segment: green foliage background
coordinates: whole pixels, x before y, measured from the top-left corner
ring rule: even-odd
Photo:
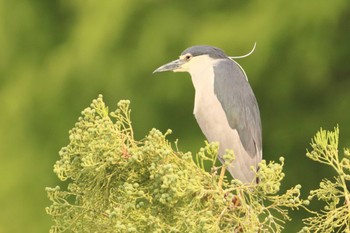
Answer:
[[[284,1],[280,0],[264,1],[161,1],[157,0],[135,1],[81,1],[54,0],[20,1],[0,0],[0,95],[2,110],[0,118],[1,183],[0,188],[0,232],[47,232],[51,223],[43,208],[50,204],[43,187],[54,186],[59,182],[52,171],[60,148],[68,143],[68,131],[76,121],[81,110],[101,92],[108,105],[116,104],[119,99],[130,99],[132,103],[133,124],[137,138],[142,138],[153,126],[165,132],[169,128],[174,129],[170,139],[180,138],[179,146],[182,151],[197,151],[204,139],[192,115],[194,91],[188,74],[165,74],[151,75],[155,68],[177,57],[183,49],[195,44],[209,44],[222,48],[230,55],[240,55],[249,51],[256,40],[257,44],[256,52],[248,58],[238,61],[245,69],[260,105],[263,125],[264,157],[268,160],[277,160],[281,155],[285,156],[286,188],[300,182],[306,195],[308,190],[316,188],[321,178],[333,176],[331,170],[306,158],[304,149],[309,146],[310,139],[320,127],[331,129],[338,123],[340,127],[340,148],[350,144],[349,103],[350,61],[350,2],[345,0],[333,1]],[[294,219],[285,232],[294,232],[300,228],[301,220],[306,214],[300,211],[293,214]]]

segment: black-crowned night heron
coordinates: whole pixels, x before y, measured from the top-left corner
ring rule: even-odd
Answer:
[[[202,131],[209,142],[219,142],[219,160],[224,163],[223,156],[228,148],[233,150],[236,158],[227,168],[233,177],[245,183],[254,182],[255,172],[258,164],[262,158],[262,135],[260,115],[258,105],[254,94],[244,71],[239,64],[225,54],[221,49],[210,46],[193,46],[183,51],[178,59],[173,61],[158,68],[154,72],[172,71],[175,72],[189,72],[195,89],[195,100],[193,113]]]

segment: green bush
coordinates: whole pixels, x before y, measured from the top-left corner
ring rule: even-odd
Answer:
[[[314,216],[304,219],[305,226],[301,232],[318,232],[322,233],[335,232],[350,232],[350,194],[347,187],[347,183],[350,179],[350,149],[344,149],[344,157],[340,160],[338,153],[339,129],[338,127],[332,132],[326,131],[321,129],[316,135],[312,141],[311,146],[313,150],[311,152],[307,151],[307,157],[317,162],[327,165],[334,169],[337,175],[332,180],[324,179],[320,182],[320,188],[310,191],[309,200],[316,198],[320,201],[324,202],[324,209],[316,212],[314,211],[310,211]]]
[[[283,192],[279,191],[284,176],[283,169],[284,159],[280,158],[280,162],[261,162],[256,176],[261,181],[257,184],[243,184],[236,179],[229,180],[225,177],[221,188],[218,184],[218,169],[215,165],[217,161],[217,143],[207,144],[193,157],[190,152],[184,153],[178,150],[176,143],[172,144],[165,139],[170,132],[163,133],[153,128],[143,140],[134,140],[130,114],[129,101],[123,100],[118,103],[118,110],[109,112],[100,95],[82,114],[75,126],[69,133],[70,144],[59,151],[60,158],[54,166],[54,171],[61,181],[67,181],[68,186],[62,190],[59,186],[46,189],[52,205],[45,210],[52,217],[54,224],[49,232],[259,232],[282,232],[285,221],[290,220],[288,209],[306,208],[310,201],[300,199],[300,184]],[[326,180],[321,183],[320,189],[311,191],[309,199],[314,197],[327,202],[327,208],[320,213],[309,211],[316,216],[304,220],[306,225],[301,231],[326,232],[334,227],[341,229],[348,228],[349,215],[348,194],[345,181],[349,179],[349,159],[338,160],[337,153],[338,130],[333,133],[322,131],[317,134],[312,144],[313,151],[308,153],[309,158],[333,166],[340,175],[334,183]],[[211,164],[210,172],[205,170],[204,164]],[[234,157],[233,151],[227,151],[227,157]],[[349,156],[349,149],[345,154]]]

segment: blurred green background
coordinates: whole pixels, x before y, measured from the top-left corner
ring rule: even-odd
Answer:
[[[60,148],[68,143],[68,130],[73,127],[82,110],[99,94],[103,94],[105,101],[114,110],[119,99],[131,99],[133,122],[137,138],[141,139],[152,127],[162,130],[173,129],[170,140],[180,139],[179,146],[181,150],[195,152],[203,143],[204,138],[192,114],[194,91],[188,74],[165,73],[152,75],[152,71],[159,66],[177,57],[185,48],[197,44],[208,44],[222,48],[230,55],[241,55],[249,52],[256,41],[258,48],[250,57],[237,61],[244,67],[259,102],[263,126],[264,157],[268,160],[275,160],[282,155],[286,157],[285,174],[285,187],[301,183],[306,197],[309,189],[315,188],[322,177],[332,177],[332,171],[307,159],[305,153],[311,138],[321,126],[330,130],[339,123],[341,147],[350,145],[350,63],[350,1],[280,1],[242,1],[162,1],[158,0],[134,1],[116,0],[112,1],[60,0],[12,1],[0,0],[0,95],[2,110],[0,116],[1,138],[0,232],[47,232],[52,222],[43,209],[49,204],[44,188],[48,186],[55,187],[59,182],[52,170]],[[286,232],[296,232],[300,227],[304,211],[293,212],[293,222],[287,225]]]

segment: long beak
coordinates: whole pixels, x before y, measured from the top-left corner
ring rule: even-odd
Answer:
[[[158,68],[154,71],[153,72],[153,73],[160,72],[168,71],[172,71],[176,72],[177,69],[180,69],[185,62],[185,61],[181,59],[176,59],[178,60],[175,60],[164,65]]]

